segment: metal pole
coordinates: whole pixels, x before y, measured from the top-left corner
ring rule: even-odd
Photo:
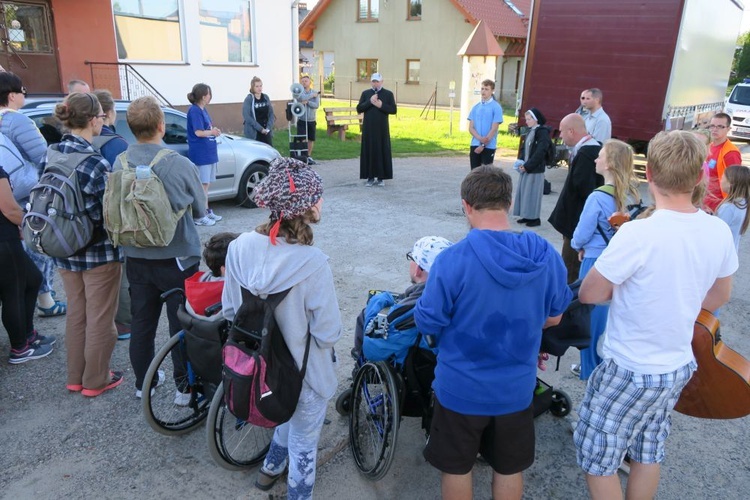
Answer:
[[[450,96],[450,102],[449,123],[449,135],[452,136],[452,130],[453,120],[452,122],[453,116],[454,98]]]

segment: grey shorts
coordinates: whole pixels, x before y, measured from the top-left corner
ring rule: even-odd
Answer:
[[[665,441],[670,432],[671,424],[670,414],[682,390],[696,369],[696,364],[692,362],[672,372],[655,375],[638,374],[621,367],[610,359],[602,362],[595,368],[588,381],[585,394],[579,410],[579,419],[574,435],[578,464],[586,473],[597,476],[606,476],[615,474],[626,453],[635,461],[644,464],[662,463],[665,455]]]
[[[197,166],[199,171],[199,177],[202,184],[208,184],[216,181],[217,163],[202,165]]]

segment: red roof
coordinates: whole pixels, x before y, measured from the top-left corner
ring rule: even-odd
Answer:
[[[509,0],[524,16],[520,16],[503,0],[449,0],[469,22],[475,26],[482,20],[486,22],[494,36],[521,39],[526,39],[528,30],[526,21],[530,11],[531,0]],[[315,7],[309,13],[299,25],[299,38],[304,41],[313,41],[316,22],[333,0],[319,0]]]
[[[494,35],[500,37],[526,39],[528,30],[525,20],[529,17],[531,0],[509,0],[524,16],[520,16],[503,0],[450,0],[456,7],[474,26],[481,20],[485,21]]]
[[[485,22],[481,20],[457,54],[458,56],[503,56],[504,54],[496,39]]]

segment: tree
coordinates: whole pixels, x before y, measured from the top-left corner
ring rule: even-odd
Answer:
[[[732,76],[730,83],[734,84],[746,78],[750,77],[750,32],[747,32],[740,35],[737,40],[737,44],[734,58],[732,66]]]

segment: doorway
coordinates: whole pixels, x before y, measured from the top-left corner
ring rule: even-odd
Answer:
[[[60,80],[55,47],[53,27],[49,3],[45,1],[0,1],[0,64],[6,70],[14,73],[19,76],[30,93],[61,93]]]

